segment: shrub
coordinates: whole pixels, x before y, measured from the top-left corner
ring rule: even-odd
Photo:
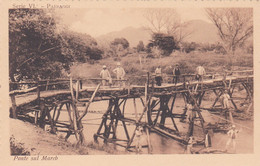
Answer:
[[[24,144],[22,143],[17,143],[13,135],[10,137],[10,147],[11,155],[30,155],[30,152],[26,149],[24,148]]]
[[[172,52],[173,50],[177,48],[177,46],[174,40],[173,36],[171,36],[164,34],[160,33],[156,33],[154,34],[153,34],[151,42],[148,44],[149,48],[154,47],[156,47],[162,51],[161,55],[162,54],[164,56],[169,56]]]

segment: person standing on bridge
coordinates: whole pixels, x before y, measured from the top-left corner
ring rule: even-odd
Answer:
[[[161,86],[162,78],[162,73],[160,65],[156,68],[155,73],[155,78],[156,84],[157,86]]]
[[[204,67],[200,65],[196,68],[196,79],[199,81],[203,81],[203,78],[206,73]]]
[[[173,70],[173,83],[176,84],[178,83],[179,79],[181,72],[180,74],[180,69],[178,64],[176,64],[176,66]]]
[[[105,86],[108,84],[111,86],[112,84],[112,79],[110,74],[106,66],[107,65],[104,65],[102,71],[101,70],[100,75],[102,79],[102,85]]]
[[[125,87],[125,81],[121,81],[124,80],[125,74],[126,74],[125,71],[121,66],[120,62],[117,62],[117,66],[113,71],[113,73],[115,73],[117,77],[118,82],[119,80],[119,83],[120,87],[122,83],[123,87]]]

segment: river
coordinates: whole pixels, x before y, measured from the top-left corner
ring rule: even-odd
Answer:
[[[93,136],[97,131],[102,119],[101,119],[103,114],[106,110],[108,106],[108,101],[100,101],[98,102],[90,103],[89,112],[83,119],[84,134],[87,144],[92,144],[94,141]],[[151,133],[150,137],[152,148],[152,154],[183,154],[185,146],[182,145],[176,141],[171,139],[160,136],[155,133]],[[242,125],[237,127],[240,131],[239,136],[236,140],[237,140],[236,153],[253,153],[253,121],[247,121],[235,120],[236,124],[237,123]],[[215,133],[212,139],[212,146],[216,149],[224,149],[228,138],[226,134],[220,133]],[[133,101],[132,99],[128,99],[126,103],[125,112],[125,117],[135,119],[135,111]],[[184,102],[181,96],[177,97],[173,111],[173,113],[183,113]],[[203,109],[202,114],[205,121],[213,123],[218,121],[221,119],[214,117],[207,111]],[[179,121],[179,119],[175,119],[177,125],[179,130],[184,133],[188,131],[188,124]],[[117,132],[117,137],[122,139],[126,139],[125,133],[123,129],[122,125],[119,121]],[[137,109],[137,113],[140,115],[143,110],[143,106],[139,99],[136,100]],[[61,115],[59,120],[68,122],[68,116],[66,110],[62,110]],[[131,137],[134,131],[135,126],[132,124],[127,124],[127,128],[130,136]],[[117,146],[113,146],[117,152],[117,154],[126,153],[124,148]],[[143,145],[147,144],[146,134],[143,134],[141,141]],[[202,102],[202,107],[209,106],[212,102],[207,100]],[[170,119],[166,119],[166,126],[173,128],[173,125]],[[68,141],[75,142],[75,138],[72,134]],[[141,153],[147,154],[147,148],[143,148],[143,152]],[[101,147],[103,144],[103,140],[99,139],[99,143]],[[84,107],[79,107],[80,112],[84,110]],[[245,126],[245,128],[242,127]]]

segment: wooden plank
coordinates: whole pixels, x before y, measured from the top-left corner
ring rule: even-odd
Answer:
[[[28,95],[23,95],[25,96],[21,98],[22,95],[18,95],[16,99],[16,102],[17,106],[18,106],[32,102],[37,98],[36,94],[34,93],[29,93],[31,90],[35,90],[37,87],[32,88],[34,89],[30,89],[19,91],[19,93],[26,93],[27,91]],[[177,86],[174,85],[176,84],[169,84],[165,86],[160,87],[156,87],[154,88],[160,91],[165,91],[163,90],[169,91],[169,95],[176,93],[186,92],[188,91],[183,89],[183,85],[182,83]],[[70,93],[70,91],[68,90],[53,90],[51,91],[43,91],[41,92],[41,96],[42,98],[51,97],[55,96],[59,94],[63,94],[65,95]],[[106,89],[102,88],[99,90],[100,94],[101,95],[105,95],[101,93],[110,93],[117,92],[115,93],[121,92],[119,93],[125,94],[126,97],[128,97],[126,90],[125,92],[123,88],[108,88]],[[130,91],[135,95],[139,93],[141,93],[138,95],[144,95],[145,86],[138,86],[132,85]],[[211,88],[205,88],[205,90],[213,89],[217,88],[215,84],[219,84],[224,80],[220,79],[219,80],[213,79],[215,80],[210,80],[209,82],[205,81],[204,83],[206,83],[203,85],[210,85]],[[89,87],[81,90],[78,92],[84,92],[89,93],[94,92],[95,89],[93,87]],[[237,78],[233,77],[231,82],[237,83],[235,82],[240,82],[247,79],[247,77],[243,77]],[[152,95],[160,95],[163,93],[161,92],[156,92]],[[18,91],[13,91],[9,93],[11,94],[9,95],[18,93]],[[196,80],[195,82],[188,84],[190,85],[197,84]],[[223,84],[218,86],[218,88],[222,88]],[[176,90],[170,89],[172,88],[177,88]],[[253,77],[249,78],[253,80]],[[231,79],[227,79],[228,82]]]
[[[178,141],[182,143],[184,142],[184,139],[183,138],[176,135],[170,134],[170,133],[163,130],[156,126],[152,127],[151,126],[152,131],[154,131],[160,135],[162,135],[173,139]]]
[[[35,87],[31,88],[22,90],[16,90],[9,92],[9,95],[15,95],[25,93],[31,92],[37,89],[37,87]]]

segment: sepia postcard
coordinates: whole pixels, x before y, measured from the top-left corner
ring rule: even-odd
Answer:
[[[260,165],[259,123],[258,102],[259,82],[260,24],[260,2],[256,0],[245,1],[241,0],[209,0],[205,1],[185,0],[166,1],[112,0],[14,0],[6,1],[0,1],[1,13],[0,36],[1,64],[0,91],[1,95],[0,102],[1,113],[0,124],[1,133],[0,137],[1,161],[4,165],[144,165],[237,165]]]

